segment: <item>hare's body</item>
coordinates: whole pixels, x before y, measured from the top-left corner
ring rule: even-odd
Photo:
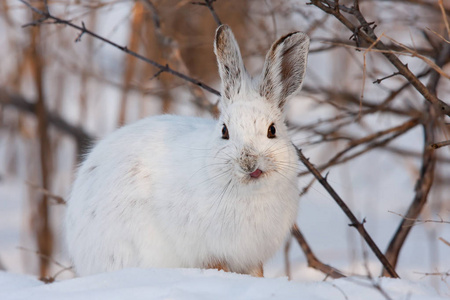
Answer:
[[[170,116],[151,117],[121,128],[97,144],[80,167],[67,204],[66,231],[67,246],[77,272],[83,275],[131,267],[195,267],[199,268],[218,267],[235,272],[260,275],[261,266],[280,246],[294,222],[297,213],[298,193],[296,177],[298,164],[296,152],[289,139],[282,109],[287,98],[299,89],[303,78],[308,41],[304,34],[294,33],[284,37],[274,44],[268,56],[262,78],[258,81],[251,81],[245,71],[237,45],[228,26],[218,28],[215,44],[223,86],[221,108],[222,114],[218,120]]]
[[[70,198],[67,236],[77,272],[82,275],[131,267],[193,267],[204,268],[218,264],[227,265],[231,271],[250,273],[271,255],[280,245],[296,216],[298,191],[292,182],[295,182],[295,171],[289,172],[290,181],[282,179],[269,191],[259,181],[268,179],[262,178],[244,185],[229,182],[229,177],[210,180],[226,170],[222,164],[215,175],[205,173],[211,157],[217,154],[209,141],[198,137],[199,133],[209,136],[216,127],[216,122],[212,120],[165,116],[146,119],[123,128],[98,144],[80,169]],[[173,148],[163,147],[153,142],[157,140],[174,140]],[[295,152],[290,148],[290,158],[295,166]],[[72,207],[72,199],[79,201]],[[183,207],[182,211],[175,207]]]

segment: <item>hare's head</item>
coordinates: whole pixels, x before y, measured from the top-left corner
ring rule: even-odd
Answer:
[[[217,152],[215,156],[226,162],[225,167],[232,177],[247,183],[257,183],[274,176],[283,177],[286,173],[291,174],[296,171],[297,161],[288,135],[283,112],[286,101],[301,88],[306,66],[307,55],[309,47],[309,39],[306,34],[299,32],[294,32],[284,36],[274,43],[267,54],[261,76],[254,79],[247,73],[236,41],[230,28],[226,24],[217,28],[214,47],[218,63],[220,76],[222,81],[221,114],[216,130],[218,142]]]

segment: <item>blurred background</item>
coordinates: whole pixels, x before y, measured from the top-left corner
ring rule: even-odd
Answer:
[[[272,43],[282,35],[298,30],[308,33],[312,40],[304,90],[288,104],[288,121],[293,141],[323,173],[329,172],[328,180],[360,220],[366,219],[365,226],[382,251],[386,251],[397,230],[406,226],[411,229],[396,260],[397,271],[402,278],[429,282],[442,293],[449,294],[450,244],[450,146],[431,150],[429,144],[449,140],[449,118],[434,111],[423,97],[373,45],[361,42],[333,16],[304,1],[272,0],[231,0],[203,1],[167,0],[48,0],[48,7],[52,15],[86,28],[119,45],[219,90],[220,84],[213,49],[213,42],[217,21],[230,25],[237,38],[248,71],[255,76],[261,71],[266,53]],[[95,38],[69,27],[43,18],[19,0],[0,1],[0,153],[0,269],[59,279],[73,276],[64,248],[62,233],[64,203],[78,164],[91,145],[115,129],[144,117],[165,113],[210,117],[216,117],[218,96],[134,57]],[[360,0],[359,9],[368,22],[376,22],[375,32],[383,43],[425,84],[427,89],[446,103],[450,103],[450,48],[449,35],[450,5],[449,1],[419,0]],[[321,186],[302,168],[299,175],[299,187],[302,191],[298,225],[315,254],[324,262],[338,268],[346,274],[380,274],[381,266],[364,244],[341,210]],[[325,275],[308,267],[305,256],[296,242],[289,243],[266,266],[266,274],[271,277],[288,275],[295,280],[322,280]],[[421,213],[408,224],[402,224],[412,206]],[[29,0],[29,4],[45,12],[45,1]],[[358,18],[341,8],[342,15],[358,25]],[[357,2],[341,0],[340,4],[349,8]],[[328,5],[335,2],[319,1]]]

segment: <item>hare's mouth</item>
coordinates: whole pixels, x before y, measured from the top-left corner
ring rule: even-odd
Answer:
[[[260,177],[262,175],[263,171],[262,172],[259,168],[254,171],[250,173],[249,172],[249,176],[252,178],[256,178],[255,179]]]

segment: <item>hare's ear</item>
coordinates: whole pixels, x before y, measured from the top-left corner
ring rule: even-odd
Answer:
[[[263,69],[261,86],[259,91],[261,96],[266,98],[270,101],[276,102],[281,109],[288,98],[296,93],[301,87],[306,69],[307,57],[309,49],[309,38],[305,33],[299,32],[294,32],[282,37],[272,45],[270,50],[267,54],[265,64]]]
[[[239,47],[229,26],[225,25],[222,25],[216,29],[216,33],[214,47],[214,51],[216,55],[218,63],[219,71],[222,83],[222,95],[226,100],[231,101],[241,90],[246,73],[240,52]]]

